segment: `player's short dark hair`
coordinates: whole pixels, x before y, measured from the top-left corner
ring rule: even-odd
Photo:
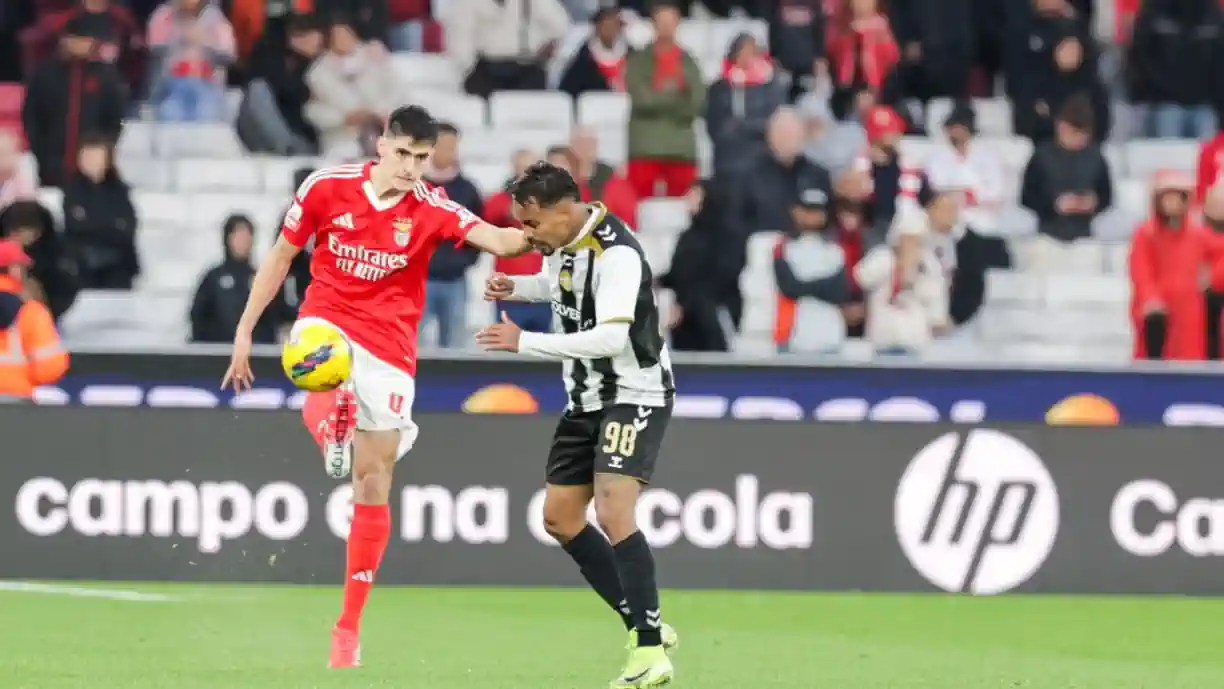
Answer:
[[[447,121],[441,121],[437,123],[437,130],[439,135],[446,135],[459,136],[460,132],[456,125]]]
[[[580,200],[581,196],[578,184],[570,174],[562,168],[544,161],[532,163],[522,175],[511,184],[509,189],[511,196],[516,203],[523,204],[533,201],[542,207],[552,206],[566,199],[576,201]]]
[[[439,124],[424,107],[413,105],[398,108],[388,117],[384,135],[395,137],[409,137],[419,143],[436,143],[439,131]]]

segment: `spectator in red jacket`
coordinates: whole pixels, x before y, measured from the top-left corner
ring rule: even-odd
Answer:
[[[900,51],[887,17],[882,11],[877,0],[844,0],[835,11],[831,19],[827,43],[828,56],[835,88],[834,109],[839,116],[845,118],[872,105],[881,104],[889,105],[899,101],[899,81],[897,66],[900,60]]]
[[[504,301],[497,304],[498,312],[505,311],[516,324],[526,331],[547,332],[552,329],[552,313],[550,304]],[[511,258],[498,257],[494,264],[494,271],[510,276],[523,275],[535,275],[543,269],[543,257],[537,250]],[[504,189],[486,199],[484,206],[484,218],[495,225],[507,227],[518,227],[519,223],[513,214],[513,204],[509,193]],[[530,151],[520,150],[513,154],[511,162],[512,170],[507,185],[525,171],[536,158]]]
[[[1220,179],[1224,161],[1224,129],[1220,130],[1215,136],[1203,142],[1200,149],[1197,170],[1197,181],[1195,191],[1195,199],[1197,203],[1201,203],[1205,200],[1208,190],[1217,183]]]
[[[1209,287],[1214,290],[1224,289],[1224,239],[1196,220],[1189,210],[1194,181],[1187,175],[1172,171],[1161,171],[1155,176],[1151,217],[1137,229],[1132,239],[1129,262],[1132,291],[1131,314],[1135,333],[1134,354],[1136,359],[1175,360],[1205,360],[1207,319],[1203,277],[1207,274]]]
[[[132,13],[120,3],[109,0],[80,0],[76,6],[66,11],[45,16],[22,38],[26,49],[26,65],[27,71],[54,51],[66,28],[71,24],[78,35],[85,35],[94,39],[89,58],[118,65],[119,69],[135,83],[143,83],[143,31]]]

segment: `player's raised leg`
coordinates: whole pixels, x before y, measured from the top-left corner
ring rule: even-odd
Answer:
[[[308,393],[302,410],[304,422],[322,452],[325,470],[332,478],[343,478],[350,473],[352,466],[352,442],[357,420],[356,395],[347,386],[334,391]]]
[[[664,686],[673,680],[674,668],[663,646],[665,625],[662,621],[654,558],[650,547],[636,520],[636,504],[644,483],[650,479],[670,412],[668,407],[653,408],[616,405],[605,410],[601,425],[601,439],[595,461],[594,494],[596,515],[600,525],[613,545],[619,573],[636,635],[636,644],[631,644],[629,659],[620,676],[609,685],[613,689],[621,689]]]
[[[393,471],[401,440],[401,432],[397,430],[358,431],[353,440],[353,516],[348,539],[342,612],[334,628],[329,664],[333,669],[356,667],[360,664],[359,632],[362,615],[391,534],[389,499]]]

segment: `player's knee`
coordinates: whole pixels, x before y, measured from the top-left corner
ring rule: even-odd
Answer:
[[[575,509],[573,506],[557,502],[551,502],[546,501],[544,506],[543,523],[545,531],[556,540],[563,543],[572,539],[586,527],[585,509]]]
[[[620,496],[606,495],[596,497],[595,504],[596,518],[600,527],[614,543],[627,537],[637,530],[634,501],[630,499],[624,499]]]

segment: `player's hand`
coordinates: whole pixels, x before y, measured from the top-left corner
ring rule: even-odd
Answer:
[[[487,351],[499,351],[518,352],[520,338],[522,331],[503,310],[501,314],[501,322],[489,326],[477,333],[476,340]]]
[[[249,390],[254,380],[250,365],[250,357],[252,345],[252,338],[250,333],[239,331],[235,336],[234,346],[229,367],[226,372],[221,383],[221,390],[231,386],[237,392],[241,392],[245,389]]]
[[[514,289],[514,282],[509,277],[502,273],[498,272],[491,275],[486,282],[484,297],[486,301],[499,301],[508,299],[513,295]]]

